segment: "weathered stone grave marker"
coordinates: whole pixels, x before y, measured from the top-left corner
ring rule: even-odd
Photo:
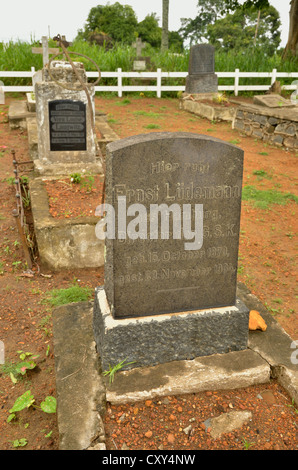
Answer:
[[[146,63],[148,62],[148,58],[146,58],[142,57],[142,50],[146,47],[146,43],[143,43],[141,38],[138,37],[134,43],[132,45],[136,50],[137,59],[133,61],[133,70],[136,71],[142,71],[146,70]]]
[[[190,94],[211,93],[217,92],[218,88],[218,76],[214,73],[215,69],[214,47],[208,44],[200,44],[191,47],[190,52],[188,75],[186,78],[186,83],[185,92]]]
[[[266,107],[272,108],[276,108],[280,109],[286,107],[293,107],[294,105],[291,101],[277,94],[270,94],[266,95],[258,95],[254,96],[253,101],[254,104]]]
[[[98,173],[102,171],[101,165],[96,160],[96,147],[94,131],[94,112],[92,118],[87,97],[70,64],[65,61],[51,61],[50,70],[46,67],[38,74],[34,81],[34,87],[36,103],[36,113],[38,128],[38,158],[35,162],[35,169],[40,174],[68,174],[72,171],[80,171],[84,169],[92,173]],[[87,83],[86,73],[82,63],[76,62],[75,65],[78,73],[83,82]],[[94,110],[94,86],[88,83],[88,88]]]
[[[123,139],[107,146],[106,175],[106,236],[105,287],[97,289],[94,312],[94,327],[95,337],[104,367],[128,358],[138,366],[237,350],[246,348],[248,333],[248,310],[236,297],[237,268],[243,161],[243,151],[235,146],[206,136],[184,133],[156,133]],[[98,236],[102,235],[102,223],[98,223]]]
[[[142,55],[142,50],[146,47],[146,43],[143,43],[141,38],[139,36],[136,40],[136,42],[132,44],[132,47],[136,48],[137,59],[138,57],[139,59]]]

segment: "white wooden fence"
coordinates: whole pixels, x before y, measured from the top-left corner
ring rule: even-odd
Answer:
[[[102,72],[101,75],[104,78],[117,78],[117,85],[99,85],[95,87],[95,91],[110,92],[117,92],[119,97],[122,97],[123,92],[141,92],[152,91],[156,92],[157,97],[160,98],[163,91],[185,91],[185,85],[167,85],[163,84],[166,79],[177,78],[184,78],[189,74],[186,72],[164,72],[159,68],[154,72],[123,72],[120,67],[114,72]],[[239,91],[263,91],[268,90],[273,83],[280,78],[286,78],[294,80],[298,78],[298,72],[287,73],[285,72],[277,72],[277,69],[273,69],[272,72],[241,72],[238,68],[233,72],[216,72],[218,78],[234,78],[234,85],[222,85],[218,86],[218,91],[233,91],[235,96],[238,96]],[[36,70],[32,66],[31,71],[0,71],[0,78],[13,77],[28,77],[32,78]],[[146,79],[150,79],[157,82],[153,85],[122,85],[123,78]],[[240,85],[241,78],[268,78],[268,85]],[[6,86],[4,81],[4,92],[33,92],[33,86]],[[297,82],[287,85],[282,87],[287,90],[293,90],[297,89]],[[87,77],[98,77],[97,72],[87,72]]]

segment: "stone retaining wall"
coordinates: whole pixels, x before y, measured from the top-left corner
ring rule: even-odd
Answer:
[[[279,110],[273,111],[258,107],[239,107],[237,111],[233,126],[236,129],[245,134],[262,140],[266,142],[293,150],[298,148],[298,113],[295,109],[287,110]]]

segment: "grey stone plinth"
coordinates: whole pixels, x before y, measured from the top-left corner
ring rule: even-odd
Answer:
[[[95,294],[93,328],[98,352],[101,358],[103,370],[109,369],[109,365],[113,366],[122,361],[134,362],[126,367],[130,369],[137,367],[150,366],[178,360],[193,359],[197,357],[243,350],[247,348],[249,310],[238,298],[235,306],[169,314],[123,319],[114,319],[109,308],[104,287],[98,287]]]
[[[185,92],[191,94],[217,92],[218,90],[218,78],[216,74],[212,73],[206,73],[202,74],[195,74],[186,76],[186,81]]]

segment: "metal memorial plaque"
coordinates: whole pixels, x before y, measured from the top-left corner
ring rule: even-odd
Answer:
[[[80,101],[68,100],[53,100],[48,103],[49,109],[50,146],[50,151],[87,151],[86,132],[86,104]]]

